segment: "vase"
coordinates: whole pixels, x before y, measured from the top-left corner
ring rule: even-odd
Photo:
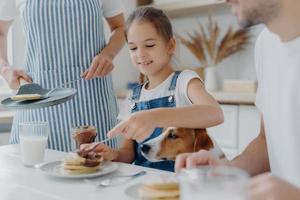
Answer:
[[[216,71],[216,67],[214,66],[209,66],[204,69],[205,81],[204,79],[205,84],[205,88],[209,91],[216,91],[218,88],[218,81]]]

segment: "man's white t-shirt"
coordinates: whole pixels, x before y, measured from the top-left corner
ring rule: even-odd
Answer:
[[[272,174],[290,182],[300,187],[300,37],[292,41],[284,43],[280,41],[279,37],[266,28],[260,35],[257,42],[255,55],[256,59],[256,66],[258,82],[258,88],[256,102],[257,107],[261,110],[263,116],[265,127],[265,131],[271,170]]]
[[[25,4],[27,0],[0,0],[0,20],[8,21],[12,20],[21,13],[23,12]],[[98,1],[102,1],[103,7],[103,14],[105,18],[113,17],[114,16],[119,14],[123,12],[123,8],[121,0],[100,0]]]
[[[183,70],[178,77],[176,85],[176,89],[173,91],[169,91],[169,89],[171,82],[174,73],[173,73],[164,81],[161,84],[154,88],[150,90],[149,89],[145,89],[145,84],[143,87],[141,91],[141,95],[139,100],[137,101],[147,101],[167,96],[174,94],[176,103],[176,107],[180,107],[190,105],[192,105],[192,103],[188,96],[187,91],[189,82],[193,79],[196,78],[202,81],[196,72],[191,70]],[[132,102],[128,99],[123,106],[120,113],[119,114],[118,118],[119,120],[123,120],[127,118],[130,114],[131,112],[131,106]]]

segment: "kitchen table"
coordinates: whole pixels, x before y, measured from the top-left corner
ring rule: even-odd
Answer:
[[[143,182],[163,176],[170,176],[174,175],[173,173],[159,170],[142,167],[129,164],[118,163],[118,169],[110,174],[95,178],[95,180],[100,180],[112,176],[124,174],[132,174],[142,170],[147,171],[146,175],[135,178],[117,186],[103,187],[97,187],[83,181],[83,179],[78,179],[56,178],[42,173],[39,169],[33,168],[27,168],[22,165],[20,154],[19,145],[8,145],[0,147],[0,199],[3,200],[98,200],[102,199],[117,200],[126,200],[137,198],[137,186]],[[61,160],[67,153],[47,149],[45,156],[45,162]]]

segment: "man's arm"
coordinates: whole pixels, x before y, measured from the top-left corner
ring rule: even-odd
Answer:
[[[15,90],[19,88],[20,84],[19,79],[23,79],[28,82],[32,82],[30,77],[22,70],[20,69],[16,69],[9,65],[7,55],[7,34],[12,21],[1,21],[0,19],[0,73],[6,81],[8,84],[10,88]]]
[[[106,19],[110,28],[112,34],[110,37],[108,42],[106,46],[102,51],[102,52],[106,53],[113,59],[122,48],[124,46],[125,42],[125,19],[123,14],[119,14],[119,15],[113,17],[107,18]]]
[[[252,176],[269,171],[270,171],[269,160],[266,142],[265,132],[264,125],[263,116],[261,119],[261,126],[259,135],[249,144],[242,154],[237,157],[233,160],[229,162],[229,165],[241,168],[245,170]]]
[[[113,17],[107,18],[106,19],[110,28],[111,32],[112,33],[108,42],[106,46],[102,49],[100,53],[94,57],[90,65],[89,69],[82,73],[81,76],[87,80],[97,77],[101,77],[106,75],[112,71],[114,67],[113,64],[113,60],[117,53],[121,50],[125,43],[125,20],[123,14],[119,14],[119,15]]]

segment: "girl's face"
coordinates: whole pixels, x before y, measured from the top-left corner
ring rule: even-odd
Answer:
[[[127,37],[130,53],[132,63],[137,67],[140,72],[148,76],[154,75],[158,73],[165,67],[169,65],[171,58],[175,48],[175,43],[172,39],[168,42],[158,33],[152,23],[148,22],[140,22],[134,21],[129,28],[127,35]]]

